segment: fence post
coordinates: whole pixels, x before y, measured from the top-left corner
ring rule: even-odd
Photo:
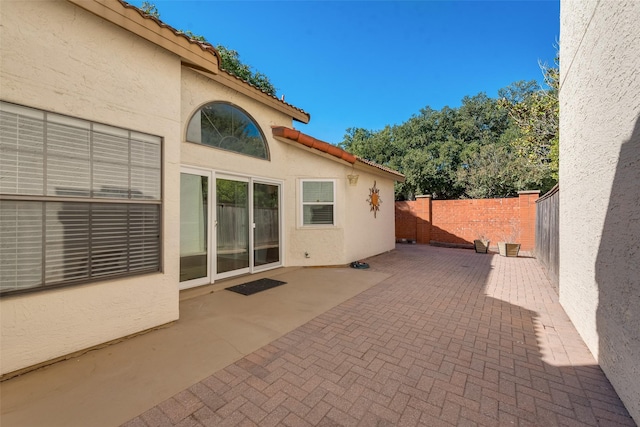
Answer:
[[[416,197],[416,231],[417,237],[416,242],[420,244],[429,244],[431,239],[432,209],[432,195],[421,195]]]
[[[519,200],[520,240],[522,250],[529,251],[534,250],[535,246],[536,207],[535,201],[539,198],[540,190],[531,190],[529,191],[518,191]]]

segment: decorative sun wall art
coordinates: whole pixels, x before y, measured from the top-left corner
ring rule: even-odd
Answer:
[[[370,188],[370,192],[369,196],[367,200],[370,206],[370,212],[371,210],[374,214],[374,218],[376,218],[376,215],[380,208],[380,203],[381,205],[382,201],[380,198],[379,193],[380,190],[376,187],[376,182],[374,179],[374,184],[372,188]]]

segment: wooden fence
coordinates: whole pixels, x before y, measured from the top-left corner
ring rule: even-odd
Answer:
[[[558,184],[547,193],[536,201],[536,229],[535,248],[534,252],[535,256],[546,268],[554,289],[558,292],[559,280],[559,202],[560,193]]]
[[[217,227],[217,246],[219,250],[244,248],[248,245],[249,239],[248,211],[246,207],[227,204],[218,204],[216,213],[219,224],[224,224],[225,226]],[[278,208],[256,208],[254,211],[254,222],[257,226],[254,230],[254,248],[278,246],[279,242],[279,223]]]

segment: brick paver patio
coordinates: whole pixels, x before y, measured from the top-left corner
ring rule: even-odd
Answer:
[[[185,390],[125,424],[125,426],[378,426],[506,426],[631,426],[635,424],[567,318],[537,261],[531,257],[507,258],[465,250],[401,244],[396,251],[370,259],[371,269],[391,273],[390,278]]]

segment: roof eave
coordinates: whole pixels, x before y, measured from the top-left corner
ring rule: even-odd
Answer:
[[[303,111],[292,105],[279,100],[275,97],[264,92],[222,69],[218,74],[214,74],[200,68],[185,63],[184,65],[203,75],[253,99],[255,99],[268,106],[285,114],[295,120],[302,123],[309,123],[310,119],[310,114]]]
[[[75,5],[90,12],[167,50],[179,56],[183,62],[194,65],[214,74],[219,74],[219,58],[217,52],[211,47],[193,40],[184,35],[180,36],[176,30],[167,25],[163,25],[160,21],[143,17],[138,9],[123,2],[111,0],[67,0]]]
[[[398,182],[404,183],[406,179],[404,175],[396,171],[382,169],[378,166],[373,166],[369,164],[362,161],[362,159],[358,158],[355,165],[356,169],[365,171],[392,179]]]
[[[405,177],[398,172],[386,167],[356,156],[338,147],[323,141],[317,139],[296,130],[282,126],[272,126],[272,132],[273,136],[285,142],[299,146],[301,145],[326,155],[330,158],[334,160],[344,161],[359,169],[401,182],[405,182]]]
[[[289,116],[294,120],[304,123],[310,122],[310,114],[265,92],[220,68],[220,55],[212,45],[195,40],[189,37],[158,19],[145,14],[139,9],[121,0],[66,0],[71,3],[140,37],[177,55],[180,59],[182,64],[204,74],[213,80],[217,81],[266,105]]]
[[[296,130],[282,126],[272,126],[272,134],[277,137],[279,137],[296,142],[299,144],[330,155],[331,156],[345,161],[351,164],[355,163],[357,159],[354,155],[326,142],[319,140]]]

